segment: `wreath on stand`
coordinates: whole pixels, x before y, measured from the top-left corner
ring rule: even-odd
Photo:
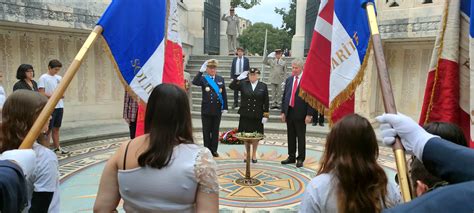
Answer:
[[[219,140],[222,144],[231,144],[229,145],[243,144],[244,142],[238,139],[236,136],[238,130],[239,129],[235,128],[234,129],[224,132],[220,135]]]

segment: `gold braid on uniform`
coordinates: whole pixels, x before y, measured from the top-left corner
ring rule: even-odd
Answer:
[[[269,112],[264,112],[263,115],[263,117],[268,118],[269,118]]]

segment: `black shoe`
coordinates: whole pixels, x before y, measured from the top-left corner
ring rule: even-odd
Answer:
[[[312,123],[312,126],[317,126],[317,123]]]
[[[281,164],[291,164],[296,162],[295,159],[288,158],[285,160],[281,161]]]
[[[303,167],[303,161],[298,160],[296,164],[297,169],[298,168]]]
[[[324,124],[323,123],[319,123],[319,126],[324,126]]]
[[[212,153],[213,157],[219,157],[219,154],[216,152],[214,152]]]
[[[253,160],[255,159],[252,159],[252,163],[257,163],[257,159]]]

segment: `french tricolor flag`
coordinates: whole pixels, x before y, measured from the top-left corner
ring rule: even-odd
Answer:
[[[138,1],[132,0],[113,0],[97,24],[104,28],[103,34],[107,47],[124,83],[143,101],[147,102],[149,96],[154,87],[162,83],[175,83],[181,85],[183,84],[182,53],[181,43],[179,39],[178,28],[178,24],[177,5],[176,0],[142,0]]]
[[[444,13],[440,24],[439,31],[434,48],[429,71],[422,110],[420,117],[420,124],[432,122],[447,122],[456,124],[464,130],[465,137],[468,141],[470,147],[474,147],[473,139],[472,114],[474,106],[474,97],[471,93],[470,85],[474,85],[474,79],[470,79],[470,75],[473,71],[471,64],[474,56],[473,27],[472,17],[470,14],[473,6],[470,0],[446,0]]]
[[[142,102],[146,103],[154,87],[162,83],[173,83],[184,87],[183,71],[182,48],[178,32],[179,28],[179,18],[178,13],[177,0],[113,0],[97,24],[102,26],[104,30],[102,35],[106,42],[106,49],[115,65],[121,79],[128,91],[137,95]],[[137,121],[137,136],[143,134],[143,126],[145,107],[140,103]]]
[[[366,11],[361,6],[361,2],[352,0],[322,0],[320,6],[316,21],[311,44],[300,85],[301,89],[300,96],[313,107],[320,110],[328,107],[329,120],[331,124],[346,115],[354,112],[354,92],[356,88],[362,81],[364,74],[364,70],[367,64],[369,47],[370,33]]]

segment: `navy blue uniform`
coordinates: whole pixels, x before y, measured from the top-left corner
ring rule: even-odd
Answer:
[[[384,210],[384,212],[415,212],[419,213],[444,212],[474,212],[474,149],[470,149],[444,140],[440,138],[432,138],[424,147],[422,159],[427,170],[431,173],[453,184],[438,188],[419,197],[410,202],[390,209]]]
[[[228,110],[227,99],[224,78],[215,74],[214,80],[218,86],[223,99],[223,104],[219,99],[217,94],[204,77],[203,73],[199,72],[194,78],[192,82],[195,86],[200,86],[202,91],[202,96],[201,115],[203,131],[204,146],[208,148],[213,154],[217,153],[219,133],[219,129],[221,118],[222,110]]]

